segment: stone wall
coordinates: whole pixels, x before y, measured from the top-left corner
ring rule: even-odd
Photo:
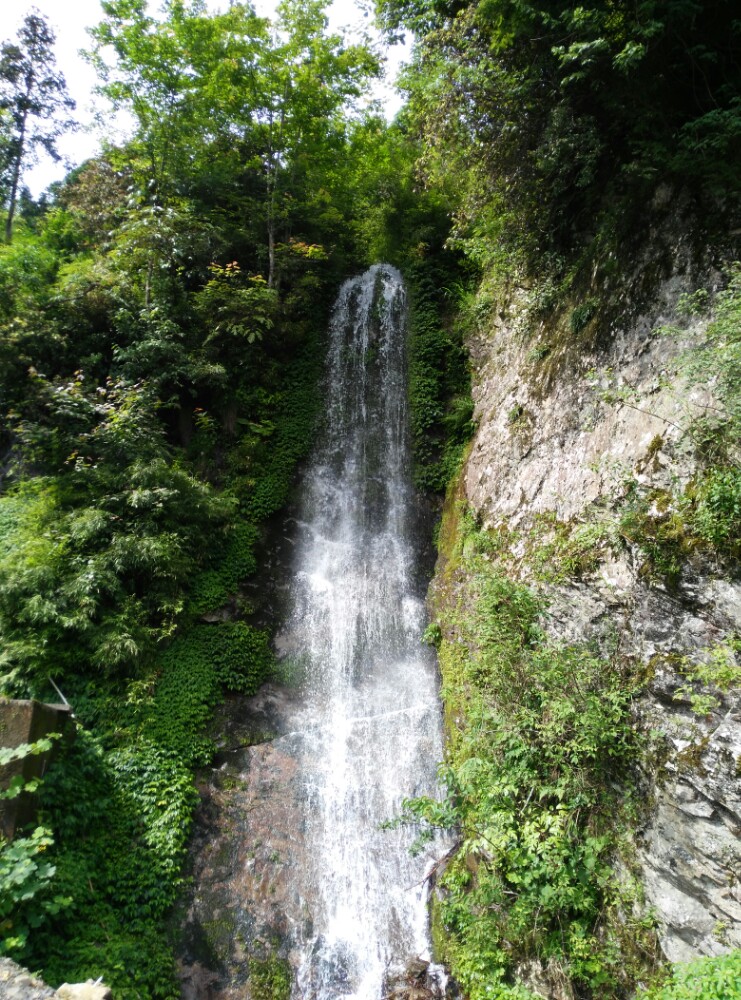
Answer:
[[[69,706],[44,704],[34,700],[12,700],[0,698],[0,746],[14,748],[24,744],[31,744],[53,733],[63,734],[67,731],[71,712]],[[16,831],[33,821],[35,808],[33,796],[22,794],[10,800],[0,800],[0,834],[11,840]],[[43,776],[53,754],[53,750],[40,754],[30,755],[0,767],[0,789],[6,789],[14,777],[21,775],[26,781]]]

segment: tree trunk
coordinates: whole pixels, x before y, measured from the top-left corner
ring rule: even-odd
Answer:
[[[275,273],[275,243],[274,220],[271,206],[270,205],[268,219],[268,256],[269,262],[268,287],[272,289],[274,287]]]
[[[273,117],[271,108],[270,119],[270,147],[268,152],[266,185],[267,201],[267,227],[268,249],[268,287],[272,289],[274,285],[275,275],[275,192],[277,165],[275,161],[276,154],[273,141]]]
[[[12,231],[15,212],[21,167],[24,149],[27,117],[27,112],[24,112],[18,139],[18,146],[13,165],[13,170],[9,202],[5,231],[5,239],[6,243],[10,244],[12,240]]]

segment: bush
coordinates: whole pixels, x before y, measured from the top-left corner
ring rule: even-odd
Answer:
[[[653,989],[641,989],[636,1000],[737,1000],[741,995],[741,951],[735,951],[719,957],[705,957],[692,962],[673,966],[669,980],[661,986]]]
[[[693,507],[690,517],[690,523],[698,536],[718,550],[725,550],[728,557],[738,553],[741,545],[741,468],[712,468],[694,488]]]
[[[71,899],[55,892],[52,886],[56,868],[49,858],[48,849],[54,844],[49,829],[38,827],[26,836],[18,836],[10,843],[0,836],[0,955],[8,955],[18,962],[23,962],[29,954],[29,936],[70,905]]]

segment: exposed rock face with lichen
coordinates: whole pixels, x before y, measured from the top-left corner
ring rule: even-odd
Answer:
[[[741,627],[741,586],[731,561],[683,543],[675,499],[699,473],[690,427],[715,404],[711,386],[683,380],[677,361],[702,340],[706,321],[682,315],[681,295],[693,292],[696,279],[677,273],[662,283],[648,310],[616,308],[608,329],[602,317],[577,310],[536,318],[522,290],[495,310],[481,311],[486,318],[469,334],[477,428],[462,476],[462,494],[482,525],[504,537],[509,572],[548,593],[547,631],[558,639],[613,641],[646,679],[635,705],[635,722],[648,734],[644,765],[645,825],[638,836],[637,855],[647,906],[655,911],[661,948],[672,962],[741,947],[741,800],[738,792],[741,745],[741,701],[738,689],[718,690],[692,667],[719,656],[733,658],[732,644]],[[677,559],[669,569],[656,567],[638,535],[677,516]],[[642,497],[641,520],[624,515],[634,497]],[[668,325],[682,326],[682,334],[666,335]],[[681,246],[674,252],[679,270],[684,266]]]

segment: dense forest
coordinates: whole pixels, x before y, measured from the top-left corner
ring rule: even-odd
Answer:
[[[131,139],[106,148],[36,200],[23,187],[23,169],[36,149],[50,151],[74,111],[54,62],[54,33],[34,12],[0,50],[0,188],[6,221],[0,268],[0,690],[5,697],[71,702],[77,737],[63,745],[38,792],[40,825],[0,847],[0,951],[57,983],[103,975],[118,999],[176,997],[171,912],[178,898],[195,802],[193,775],[214,753],[207,722],[229,692],[252,693],[278,670],[260,600],[261,558],[271,518],[290,501],[297,468],[315,438],[328,311],[341,279],[369,263],[386,259],[404,271],[412,299],[410,388],[417,486],[439,504],[471,432],[472,407],[463,338],[513,288],[525,289],[531,322],[568,307],[574,341],[599,311],[607,329],[632,260],[671,211],[692,234],[695,248],[727,274],[708,351],[695,359],[695,378],[714,378],[724,413],[702,427],[703,473],[683,499],[683,524],[645,542],[654,565],[669,578],[681,545],[705,548],[736,573],[741,521],[741,467],[739,463],[741,286],[730,262],[741,191],[741,22],[733,0],[588,0],[583,7],[557,0],[384,0],[376,14],[389,41],[412,32],[415,53],[401,80],[407,103],[391,125],[364,95],[383,67],[374,45],[329,33],[323,0],[283,0],[272,23],[241,1],[214,15],[201,0],[165,0],[157,17],[143,0],[101,0],[101,22],[91,30],[90,53],[108,106],[133,116]],[[573,740],[523,702],[521,729],[483,751],[469,735],[453,741],[446,803],[412,802],[413,819],[470,832],[435,917],[438,946],[470,999],[531,996],[512,978],[523,951],[563,963],[580,997],[628,997],[657,972],[648,919],[623,940],[605,929],[604,914],[618,905],[608,871],[610,783],[627,780],[638,751],[624,727],[630,694],[619,676],[608,677],[609,693]],[[490,657],[507,670],[485,681],[487,699],[504,698],[517,671],[537,670],[552,701],[569,676],[589,686],[601,665],[584,653],[548,660],[534,646],[538,604],[525,587],[489,581],[482,598],[501,618]],[[511,881],[473,866],[477,843],[518,787],[542,779],[542,801],[564,802],[581,821],[539,853],[500,848]],[[655,998],[730,997],[722,983],[738,982],[738,953],[652,987]],[[490,558],[480,527],[463,514],[468,556]],[[527,754],[558,745],[538,780]],[[646,297],[667,263],[658,259],[641,286]],[[647,512],[635,501],[632,513],[647,535]],[[476,732],[480,700],[465,705]]]

